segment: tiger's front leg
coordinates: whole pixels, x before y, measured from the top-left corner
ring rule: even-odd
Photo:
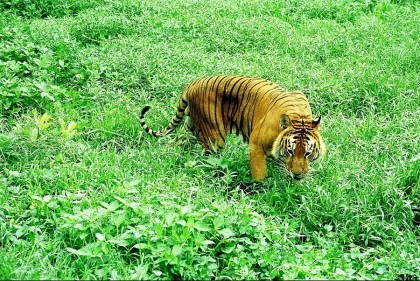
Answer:
[[[261,146],[254,145],[250,145],[250,155],[249,153],[250,166],[252,177],[255,181],[259,181],[266,177],[267,170],[266,165],[266,160],[267,156]]]

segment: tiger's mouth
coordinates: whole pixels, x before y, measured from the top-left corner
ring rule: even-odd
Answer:
[[[290,173],[292,178],[295,180],[300,181],[304,179],[305,178],[305,174],[296,174]]]
[[[293,172],[288,170],[286,166],[286,159],[280,158],[278,158],[277,161],[278,165],[283,169],[286,174],[287,174],[292,178],[297,181],[300,181],[304,179],[309,173],[294,174]]]

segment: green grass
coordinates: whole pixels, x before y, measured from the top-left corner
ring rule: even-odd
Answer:
[[[12,0],[0,5],[0,205],[0,279],[383,279],[418,280],[420,276],[420,121],[420,6],[417,0],[381,0],[227,1],[88,1]],[[247,194],[238,185],[251,180],[247,155],[247,146],[234,137],[229,137],[225,150],[206,156],[197,142],[181,128],[173,135],[158,139],[146,135],[139,126],[138,115],[145,104],[153,105],[147,119],[153,128],[164,127],[172,116],[179,94],[188,83],[202,75],[243,74],[267,78],[290,90],[301,89],[308,95],[314,114],[323,116],[322,134],[328,147],[323,161],[314,165],[315,174],[300,182],[293,181],[270,160],[268,178]]]

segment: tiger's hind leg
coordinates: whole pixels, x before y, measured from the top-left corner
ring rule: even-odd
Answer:
[[[198,118],[198,121],[190,116],[189,115],[184,124],[184,128],[189,130],[198,138],[202,145],[203,149],[207,152],[216,151],[221,149],[224,147],[225,141],[224,136],[220,135],[219,131],[210,124],[203,125]]]
[[[216,129],[205,128],[207,129],[205,130],[201,130],[197,132],[198,137],[202,143],[203,148],[207,151],[213,151],[215,152],[223,148],[225,144],[225,140],[223,136],[220,135]]]
[[[191,131],[191,132],[195,132],[195,126],[194,121],[191,117],[187,117],[186,121],[184,123],[184,128],[185,128]]]
[[[186,150],[188,150],[200,140],[197,139],[197,135],[195,131],[194,126],[195,126],[193,120],[189,117],[187,117],[187,118],[184,122],[183,126],[178,132],[173,139],[176,144],[183,147]]]

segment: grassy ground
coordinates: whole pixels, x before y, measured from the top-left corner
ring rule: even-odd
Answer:
[[[420,279],[420,146],[419,142],[420,122],[420,6],[417,0],[378,0],[196,1],[192,0],[148,1],[15,0],[0,3],[0,113],[0,279],[282,279]],[[202,75],[243,74],[267,78],[290,90],[301,89],[308,95],[314,114],[323,117],[322,131],[328,150],[323,162],[315,165],[316,173],[302,182],[292,181],[271,161],[268,178],[252,193],[244,193],[236,186],[251,179],[247,159],[247,147],[234,137],[229,138],[226,149],[217,154],[205,156],[199,145],[182,130],[169,137],[154,139],[142,132],[137,117],[144,104],[153,105],[147,119],[154,129],[164,126],[172,115],[180,91],[191,81]]]

